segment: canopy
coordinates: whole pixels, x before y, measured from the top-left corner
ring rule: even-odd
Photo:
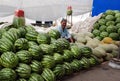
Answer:
[[[4,17],[6,16],[13,15],[15,10],[18,9],[23,9],[25,12],[25,16],[30,19],[34,20],[43,21],[51,21],[57,19],[61,17],[65,17],[66,15],[66,10],[68,6],[72,6],[73,10],[73,15],[78,15],[91,11],[92,7],[92,0],[13,0],[15,1],[11,0],[0,0],[0,17]]]

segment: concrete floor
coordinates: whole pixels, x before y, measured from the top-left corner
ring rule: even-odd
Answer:
[[[108,66],[108,62],[104,62],[106,63],[102,63],[102,64],[95,67],[90,68],[89,70],[85,70],[78,73],[74,73],[73,75],[64,77],[63,80],[59,80],[62,81],[120,81],[120,70],[114,69]]]

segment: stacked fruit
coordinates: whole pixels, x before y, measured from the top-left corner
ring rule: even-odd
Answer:
[[[96,38],[99,38],[97,39],[101,40],[106,37],[110,37],[114,40],[119,40],[120,38],[119,39],[120,35],[120,11],[116,10],[107,10],[106,12],[102,14],[101,18],[94,24],[92,32]]]
[[[0,35],[1,33],[0,42],[0,81],[54,81],[59,78],[63,77],[64,75],[68,75],[73,73],[74,72],[79,71],[82,69],[86,69],[97,64],[98,64],[96,57],[92,56],[92,50],[88,47],[79,47],[75,44],[70,44],[66,39],[60,38],[60,33],[56,30],[51,30],[47,33],[39,33],[31,26],[23,26],[17,27],[13,25],[11,25],[0,29],[1,30]]]

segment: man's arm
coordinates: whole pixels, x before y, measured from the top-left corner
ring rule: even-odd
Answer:
[[[73,44],[74,42],[74,41],[72,37],[71,36],[70,40]]]
[[[67,29],[66,30],[67,38],[71,40],[69,41],[73,43],[74,41],[71,35]]]

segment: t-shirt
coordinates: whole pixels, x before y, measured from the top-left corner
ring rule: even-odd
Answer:
[[[67,38],[65,39],[71,38],[71,35],[65,27],[64,30],[63,30],[61,26],[59,26],[56,28],[60,33],[62,38]]]

